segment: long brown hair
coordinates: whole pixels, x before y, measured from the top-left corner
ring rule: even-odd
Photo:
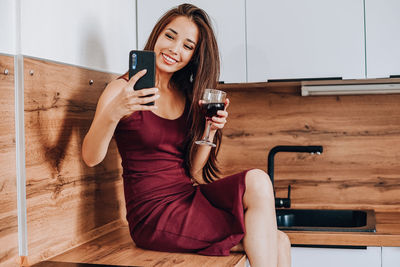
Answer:
[[[198,103],[201,98],[205,88],[216,88],[220,72],[220,64],[218,47],[209,17],[205,11],[191,4],[182,4],[170,10],[163,15],[156,24],[152,31],[143,50],[149,50],[153,51],[157,40],[161,33],[171,21],[180,16],[187,17],[197,25],[199,32],[199,36],[195,51],[189,63],[183,68],[173,74],[170,81],[170,85],[179,90],[182,90],[191,104],[189,115],[190,132],[186,144],[186,150],[185,163],[187,171],[191,170],[193,157],[197,149],[197,145],[193,141],[201,139],[205,128],[205,119],[201,111]],[[218,177],[219,171],[216,158],[220,147],[222,136],[221,130],[218,130],[214,138],[217,147],[211,149],[210,155],[203,169],[203,177],[206,182],[211,182]]]

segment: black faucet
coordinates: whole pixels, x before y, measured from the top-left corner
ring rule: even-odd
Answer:
[[[313,154],[315,153],[320,154],[324,151],[322,146],[275,146],[275,147],[271,149],[268,155],[268,174],[271,180],[272,184],[273,187],[274,185],[274,157],[276,153],[281,152],[309,153]],[[290,208],[291,204],[290,195],[291,187],[289,184],[288,189],[288,197],[286,198],[275,198],[275,207],[278,208],[282,207],[289,208]],[[274,189],[274,193],[275,195],[275,191]]]

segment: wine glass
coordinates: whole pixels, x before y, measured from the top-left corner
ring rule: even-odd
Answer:
[[[217,115],[217,110],[224,110],[225,104],[226,93],[220,90],[212,89],[205,89],[202,99],[201,106],[202,111],[206,118],[207,124],[206,129],[206,133],[205,137],[201,140],[194,142],[199,145],[208,145],[213,147],[217,147],[213,142],[209,140],[209,135],[211,127],[212,121],[212,117]]]

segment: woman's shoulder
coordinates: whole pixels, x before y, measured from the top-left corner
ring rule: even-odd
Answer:
[[[103,91],[99,99],[98,104],[101,106],[105,105],[108,103],[116,96],[121,92],[126,85],[127,83],[125,80],[121,79],[117,79],[113,80],[109,83],[108,84]]]

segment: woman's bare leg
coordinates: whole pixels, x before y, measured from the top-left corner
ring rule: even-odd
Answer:
[[[261,170],[254,169],[247,172],[246,177],[246,190],[244,195],[245,221],[246,233],[243,240],[244,249],[249,259],[251,267],[266,266],[277,267],[279,261],[279,267],[283,267],[290,266],[290,242],[286,235],[277,230],[274,200],[274,196],[271,182],[267,174]],[[241,248],[237,246],[235,249]]]
[[[245,214],[245,221],[246,233],[243,240],[243,245],[252,267],[265,266],[272,267],[276,267],[278,259],[277,246],[278,239],[274,201],[274,196],[270,180],[266,173],[260,170],[255,169],[247,172],[245,179],[246,179],[246,190],[243,199]]]
[[[291,265],[291,244],[289,239],[287,235],[283,232],[278,230],[278,267],[290,267]],[[245,252],[243,245],[243,243],[239,243],[238,245],[234,246],[231,250],[231,252]]]
[[[288,236],[283,232],[278,230],[278,267],[290,267],[291,265],[291,244]]]

